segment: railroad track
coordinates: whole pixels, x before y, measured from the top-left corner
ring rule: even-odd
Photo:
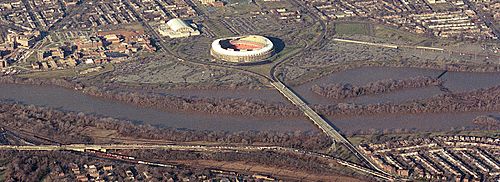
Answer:
[[[334,141],[338,141],[345,146],[359,159],[370,168],[380,173],[390,176],[389,174],[380,169],[374,164],[349,141],[340,132],[333,124],[328,122],[316,113],[313,109],[309,107],[305,101],[284,83],[284,82],[277,78],[276,74],[276,68],[288,61],[290,57],[302,54],[304,51],[300,51],[290,56],[289,55],[287,59],[283,59],[272,67],[270,72],[271,82],[274,87],[287,98],[295,105],[301,109],[304,113],[307,116],[327,135],[333,139]],[[319,17],[313,12],[309,12],[312,18],[319,22],[322,29],[320,36],[312,44],[308,44],[303,50],[311,49],[315,46],[320,45],[324,41],[325,41],[328,30],[326,23]],[[301,3],[295,0],[291,0],[296,4],[306,9],[310,9],[307,7]]]
[[[243,69],[239,67],[230,65],[225,65],[216,63],[196,61],[191,59],[184,58],[171,50],[165,44],[162,38],[144,19],[140,14],[136,12],[134,8],[130,6],[128,1],[125,1],[127,5],[136,16],[139,17],[139,20],[158,41],[159,46],[163,52],[169,54],[182,62],[188,62],[195,65],[204,66],[211,66],[244,72],[263,78],[276,88],[286,97],[295,104],[292,100],[298,100],[304,104],[298,106],[304,113],[307,116],[322,130],[335,141],[340,141],[358,158],[370,168],[376,172],[389,176],[388,174],[381,170],[376,166],[353,145],[334,128],[331,123],[328,123],[321,118],[316,112],[308,107],[297,94],[290,100],[288,92],[293,93],[286,84],[276,77],[277,73],[276,68],[290,60],[291,57],[302,54],[304,51],[298,51],[273,64],[268,75],[263,74]],[[328,31],[326,24],[323,20],[314,13],[309,13],[311,17],[319,22],[322,30],[315,42],[306,45],[302,50],[306,50],[321,44],[324,41]],[[307,10],[310,9],[295,0],[292,1],[296,4]],[[289,91],[286,91],[281,90],[274,85],[281,85]],[[325,122],[318,122],[318,117]],[[303,108],[304,106],[310,109],[304,109]]]
[[[146,165],[154,165],[158,166],[158,163],[154,163],[142,161],[131,156],[117,155],[115,156],[110,153],[105,153],[110,150],[172,150],[185,151],[208,152],[219,152],[223,151],[230,152],[244,152],[267,151],[272,151],[289,153],[293,153],[299,155],[304,155],[326,159],[327,160],[355,170],[375,177],[382,180],[389,181],[395,180],[392,177],[369,168],[364,167],[350,162],[327,155],[298,149],[275,146],[230,146],[208,145],[179,145],[171,144],[167,145],[143,144],[138,145],[130,144],[70,144],[68,145],[50,145],[26,146],[0,145],[0,150],[32,151],[72,151],[90,153],[99,153],[101,156],[105,154],[110,157]]]

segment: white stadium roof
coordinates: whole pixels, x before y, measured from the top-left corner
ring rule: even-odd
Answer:
[[[193,29],[184,21],[178,18],[176,18],[169,20],[167,23],[168,27],[169,26],[171,30],[176,31],[176,32],[180,30],[181,32],[183,28],[184,29],[191,30]]]

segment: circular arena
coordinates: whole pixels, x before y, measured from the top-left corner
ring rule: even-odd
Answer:
[[[257,62],[264,61],[273,55],[274,51],[274,46],[272,42],[267,38],[262,36],[256,35],[249,35],[247,36],[231,37],[218,39],[213,42],[211,46],[210,54],[216,59],[229,62],[236,63],[253,63]]]

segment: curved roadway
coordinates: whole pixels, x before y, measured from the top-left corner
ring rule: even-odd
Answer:
[[[185,59],[169,49],[168,49],[160,35],[145,21],[141,14],[136,12],[134,8],[129,4],[128,0],[124,2],[138,18],[139,16],[139,20],[158,41],[159,45],[164,52],[173,56],[182,62],[188,62],[197,65],[205,66],[207,65],[245,72],[266,79],[274,87],[302,111],[324,132],[335,141],[339,142],[347,147],[353,154],[370,168],[385,175],[389,175],[387,173],[380,169],[375,165],[351,143],[337,131],[333,125],[325,120],[312,109],[296,94],[291,90],[288,87],[284,82],[276,77],[277,72],[276,68],[288,61],[291,57],[299,55],[303,53],[303,51],[298,51],[286,56],[286,57],[278,62],[273,63],[273,65],[270,70],[269,75],[265,75],[255,72],[243,69],[236,66],[228,65],[224,65],[216,63],[197,61],[190,59]],[[313,12],[309,12],[310,16],[315,20],[319,22],[322,30],[317,39],[313,42],[307,45],[301,50],[307,50],[319,44],[324,41],[328,30],[324,21]],[[310,11],[310,9],[299,2],[295,0],[292,0],[294,4],[300,6],[305,10]]]

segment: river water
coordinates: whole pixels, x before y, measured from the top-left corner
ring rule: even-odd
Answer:
[[[296,118],[256,117],[223,115],[166,111],[149,108],[137,107],[129,104],[88,96],[79,92],[62,88],[26,85],[0,85],[0,99],[23,103],[50,107],[62,110],[88,113],[129,120],[140,123],[163,127],[183,128],[201,130],[223,130],[230,131],[253,130],[301,131],[316,130],[315,126],[305,117]],[[368,68],[359,68],[331,74],[327,76],[293,88],[311,104],[331,104],[341,102],[349,102],[363,104],[386,102],[398,103],[414,99],[426,98],[442,93],[438,87],[432,87],[402,90],[394,92],[372,96],[365,96],[343,100],[328,99],[313,93],[310,89],[314,84],[349,83],[360,85],[383,79],[403,79],[418,76],[438,76],[442,71],[437,70],[406,68],[393,68],[372,67]],[[424,130],[447,130],[453,128],[472,127],[471,120],[480,115],[490,114],[500,116],[498,112],[473,112],[467,113],[408,114],[398,115],[386,115],[358,116],[346,118],[338,118],[327,116],[329,120],[342,130],[347,132],[360,131],[366,131],[372,129],[396,129],[400,128]],[[276,103],[288,103],[277,91],[271,89],[251,90],[228,90],[209,89],[205,90],[170,90],[165,92],[176,95],[196,97],[231,98],[244,98],[260,100]],[[500,73],[480,73],[448,72],[442,78],[446,80],[444,85],[453,92],[469,91],[475,89],[500,85]]]
[[[354,85],[361,86],[371,82],[387,79],[408,79],[412,77],[422,76],[437,77],[444,71],[438,70],[411,68],[370,67],[364,67],[331,74],[322,78],[307,83],[293,88],[296,91],[311,104],[330,104],[342,102],[362,104],[369,104],[389,102],[398,103],[410,100],[428,98],[438,94],[444,93],[437,86],[421,88],[399,90],[394,92],[375,95],[369,95],[341,100],[329,99],[316,94],[311,91],[312,85],[321,85],[341,83],[349,83]],[[481,73],[459,72],[448,72],[441,77],[444,81],[444,86],[453,92],[461,92],[474,90],[474,89],[490,87],[500,85],[500,73]]]
[[[329,99],[311,92],[311,87],[316,84],[321,85],[337,83],[349,83],[360,86],[372,82],[385,79],[406,79],[418,76],[424,76],[437,77],[444,71],[426,69],[408,68],[368,67],[334,73],[324,77],[296,87],[293,89],[311,104],[332,104],[341,102],[363,104],[388,103],[400,103],[416,99],[423,99],[444,93],[436,86],[421,88],[409,89],[405,89],[383,94],[363,96],[341,100]],[[386,115],[386,114],[363,116],[358,116],[346,118],[339,118],[331,116],[327,116],[328,120],[332,121],[341,130],[350,132],[355,131],[366,131],[372,129],[382,130],[387,129],[414,129],[427,131],[456,129],[464,127],[473,127],[472,120],[476,117],[482,115],[489,115],[500,116],[500,112],[467,112],[465,113],[441,113]],[[444,86],[452,92],[461,92],[500,85],[500,73],[481,73],[459,72],[448,72],[441,77],[444,81]]]
[[[26,85],[20,85],[0,84],[0,99],[11,102],[20,102],[24,104],[31,104],[39,106],[44,106],[67,111],[90,113],[104,116],[130,120],[136,123],[148,124],[163,127],[185,128],[189,129],[206,130],[223,130],[230,131],[253,130],[273,130],[282,131],[313,130],[315,129],[306,118],[287,118],[255,117],[216,115],[208,114],[164,111],[155,109],[138,107],[124,103],[88,96],[79,92],[62,88]]]

